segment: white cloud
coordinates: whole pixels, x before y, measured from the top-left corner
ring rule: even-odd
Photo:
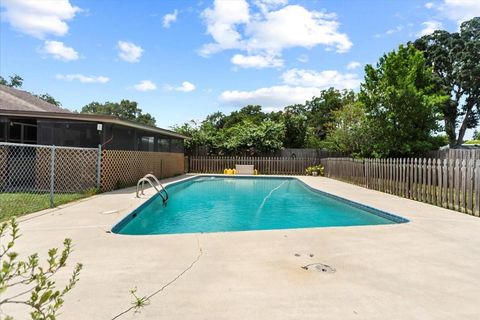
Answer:
[[[264,13],[269,11],[270,10],[275,9],[279,7],[284,6],[288,3],[288,0],[256,0],[252,2]]]
[[[61,74],[56,74],[56,79],[62,80],[70,82],[74,81],[78,81],[82,83],[101,83],[103,84],[109,82],[110,78],[103,76],[87,76],[80,74],[69,74],[65,75]]]
[[[375,34],[374,37],[377,38],[381,38],[393,35],[394,34],[398,33],[405,29],[405,26],[403,25],[398,25],[393,28],[387,30],[383,33]],[[406,26],[411,27],[414,25],[410,24],[410,23]]]
[[[71,61],[79,59],[79,55],[77,51],[71,47],[65,46],[63,42],[57,41],[48,41],[48,40],[44,42],[44,45],[41,51],[52,56],[55,59],[66,61]]]
[[[390,29],[385,32],[386,35],[390,35],[396,33],[397,33],[403,30],[404,27],[401,25],[399,25],[394,28]]]
[[[326,70],[319,72],[313,70],[297,69],[296,68],[285,71],[282,75],[283,82],[288,85],[308,87],[314,87],[320,89],[325,89],[330,87],[334,87],[338,89],[350,89],[357,88],[361,82],[357,74],[349,73],[344,73],[334,70]]]
[[[207,8],[202,12],[202,16],[207,25],[207,33],[211,35],[215,42],[205,45],[201,48],[200,53],[203,57],[226,49],[232,49],[241,47],[241,35],[237,30],[237,24],[247,24],[250,21],[249,6],[245,0],[233,1],[222,1],[216,0],[213,8]]]
[[[0,5],[6,9],[1,14],[3,20],[9,22],[11,26],[23,33],[42,39],[48,34],[52,34],[58,36],[62,36],[66,34],[69,28],[67,22],[74,18],[75,14],[82,9],[71,5],[69,0],[1,0]]]
[[[175,9],[173,13],[169,13],[163,16],[163,27],[166,28],[170,28],[171,24],[177,20],[178,12],[179,11]]]
[[[476,0],[443,0],[443,2],[435,7],[442,15],[448,19],[455,21],[459,24],[464,21],[480,15],[480,1]]]
[[[347,64],[347,69],[349,70],[353,70],[362,66],[363,65],[359,62],[355,61],[351,61],[351,62]]]
[[[280,0],[258,0],[253,3],[260,8],[260,12],[253,11],[245,0],[229,1],[216,0],[213,6],[204,10],[202,16],[207,26],[207,33],[213,38],[213,42],[203,45],[199,52],[203,56],[207,56],[223,50],[234,49],[246,52],[244,56],[259,57],[257,56],[268,57],[280,61],[283,49],[294,47],[312,48],[318,45],[323,45],[330,49],[335,48],[337,52],[346,52],[351,48],[352,44],[347,35],[338,31],[340,25],[335,14],[322,11],[310,11],[299,5],[286,5],[288,1]],[[258,67],[255,62],[252,67]]]
[[[236,54],[230,59],[233,64],[243,68],[255,68],[259,69],[271,67],[282,67],[284,62],[282,59],[276,58],[272,56],[253,55],[247,56],[240,54]]]
[[[155,83],[149,80],[143,80],[136,84],[135,83],[134,87],[137,91],[141,91],[143,92],[155,90],[157,89],[157,87]]]
[[[435,31],[437,30],[441,30],[443,27],[442,23],[438,21],[430,20],[432,21],[426,21],[422,23],[423,27],[423,29],[417,33],[417,37],[418,35],[419,37],[431,34]]]
[[[424,4],[425,8],[430,9],[431,9],[436,5],[432,2],[428,2]]]
[[[300,62],[303,63],[305,63],[309,61],[309,57],[307,55],[303,54],[301,55],[296,59]]]
[[[340,33],[338,31],[339,24],[335,14],[316,11],[309,11],[303,7],[298,5],[289,5],[278,10],[266,13],[264,19],[254,19],[247,27],[247,34],[251,35],[248,41],[248,49],[253,50],[263,50],[272,52],[281,52],[284,48],[299,47],[311,48],[318,45],[325,45],[329,47],[335,47],[338,52],[346,52],[351,48],[352,44],[346,34]]]
[[[140,61],[140,57],[141,57],[144,50],[139,46],[138,46],[131,42],[122,41],[118,41],[118,45],[117,47],[119,51],[118,55],[122,60],[133,63],[138,62]]]
[[[299,103],[303,103],[319,93],[319,89],[312,87],[293,87],[284,85],[278,86],[266,87],[251,91],[239,91],[235,90],[222,92],[219,98],[220,101],[229,105],[238,106],[242,106],[250,104],[257,104],[269,109],[270,110],[278,109],[288,105]]]
[[[168,85],[164,88],[168,91],[172,91],[187,92],[195,91],[196,87],[193,83],[187,81],[183,81],[181,86],[176,87]]]
[[[358,88],[360,81],[357,74],[341,73],[335,70],[327,70],[319,72],[311,70],[297,69],[292,69],[285,71],[282,75],[282,84],[269,87],[265,87],[250,91],[228,90],[221,93],[219,100],[223,103],[235,106],[240,106],[250,104],[259,104],[269,110],[278,109],[288,105],[302,103],[316,95],[323,89],[334,87],[338,89],[353,89]]]

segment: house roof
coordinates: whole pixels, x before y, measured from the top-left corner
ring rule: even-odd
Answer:
[[[70,111],[47,102],[26,91],[15,89],[4,85],[0,85],[0,109],[4,110],[25,111],[55,112],[66,113],[70,113]]]
[[[27,117],[41,119],[73,120],[115,124],[138,129],[165,135],[182,139],[191,139],[188,137],[180,134],[173,131],[152,126],[146,125],[131,121],[121,119],[117,117],[109,115],[87,114],[76,113],[49,103],[40,99],[28,92],[0,85],[0,115],[19,117]]]

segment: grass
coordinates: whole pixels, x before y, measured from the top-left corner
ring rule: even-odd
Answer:
[[[480,145],[480,140],[472,140],[465,142],[465,144],[470,145]]]
[[[13,216],[18,217],[30,213],[50,208],[50,195],[47,193],[42,194],[30,193],[0,193],[0,221],[8,220]],[[54,205],[56,206],[70,202],[96,194],[93,190],[89,190],[89,191],[81,193],[55,194],[54,199]]]

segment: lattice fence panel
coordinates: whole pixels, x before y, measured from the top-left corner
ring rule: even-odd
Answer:
[[[58,149],[56,152],[55,173],[56,171],[55,182],[55,188],[57,192],[77,192],[90,189],[96,187],[96,183],[97,177],[96,173],[98,161],[98,150],[66,149]]]
[[[108,191],[128,186],[135,185],[139,179],[143,177],[145,174],[150,173],[160,178],[169,177],[184,173],[184,158],[182,153],[147,152],[143,151],[104,150],[102,153],[101,182],[102,191]]]

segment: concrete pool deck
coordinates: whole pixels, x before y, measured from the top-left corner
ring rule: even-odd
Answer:
[[[180,274],[200,255],[197,263],[163,291],[151,298],[150,304],[138,314],[129,313],[119,319],[395,319],[480,319],[480,218],[325,178],[297,177],[315,188],[407,218],[411,221],[405,224],[193,234],[138,236],[118,235],[106,232],[116,223],[148,198],[136,199],[134,187],[103,194],[54,209],[22,217],[20,225],[22,236],[18,241],[17,251],[26,254],[38,252],[43,259],[49,247],[59,247],[65,237],[73,238],[74,247],[68,270],[58,275],[60,281],[67,276],[76,261],[84,264],[79,283],[67,296],[60,319],[109,319],[131,306],[130,290],[137,286],[139,295],[150,295]],[[301,269],[303,265],[318,262],[334,267],[336,273],[324,273]],[[20,319],[25,318],[13,305],[2,309]],[[152,190],[147,190],[147,195],[153,195]]]

